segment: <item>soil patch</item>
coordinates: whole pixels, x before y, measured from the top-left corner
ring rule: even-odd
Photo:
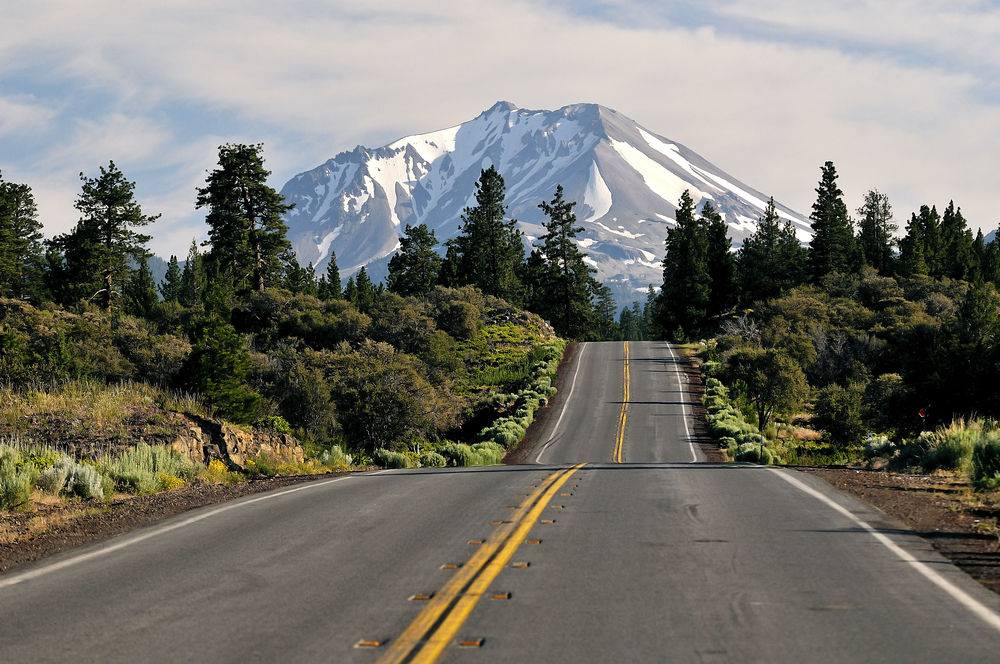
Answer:
[[[255,480],[229,485],[198,485],[184,487],[173,491],[147,496],[119,496],[106,503],[98,501],[66,502],[52,505],[34,504],[30,511],[0,512],[0,571],[4,571],[87,543],[119,534],[150,523],[194,509],[249,495],[297,484],[349,474],[341,472],[321,475],[291,476]]]

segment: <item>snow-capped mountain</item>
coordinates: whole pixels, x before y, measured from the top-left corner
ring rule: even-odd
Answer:
[[[406,224],[426,223],[440,242],[457,235],[463,209],[475,204],[475,184],[484,168],[495,165],[505,179],[510,216],[517,219],[528,243],[544,233],[539,202],[551,200],[558,183],[563,185],[565,199],[577,202],[576,213],[584,230],[577,239],[601,281],[609,283],[622,303],[638,299],[649,284],[660,285],[664,242],[682,192],[687,188],[697,203],[708,200],[723,214],[736,244],[754,230],[768,197],[718,169],[688,148],[644,129],[620,113],[597,104],[579,104],[552,111],[524,110],[506,102],[499,102],[473,120],[441,131],[407,137],[375,150],[359,146],[291,179],[280,192],[295,207],[285,218],[300,263],[312,262],[320,273],[334,249],[344,278],[366,264],[375,275],[398,246]],[[776,202],[780,216],[793,222],[802,241],[810,240],[809,220]]]

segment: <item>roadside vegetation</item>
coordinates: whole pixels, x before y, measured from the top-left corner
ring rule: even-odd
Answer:
[[[0,181],[0,436],[4,436],[0,508],[23,506],[35,495],[48,500],[102,499],[117,494],[146,494],[203,482],[211,483],[348,468],[495,464],[523,438],[538,408],[547,403],[566,338],[601,338],[600,289],[573,238],[578,230],[573,208],[558,189],[551,202],[539,202],[551,221],[531,256],[525,257],[523,237],[506,213],[504,182],[494,168],[482,171],[475,204],[464,212],[462,234],[441,248],[427,226],[407,227],[385,284],[372,282],[363,267],[344,283],[334,254],[323,274],[297,263],[281,217],[291,209],[267,183],[261,145],[221,145],[218,164],[198,191],[197,207],[206,211],[208,241],[191,245],[185,261],[171,257],[162,283],[153,282],[147,233],[160,216],[143,210],[134,197],[135,186],[112,161],[92,176],[81,174],[77,226],[46,241],[29,186]],[[249,434],[258,431],[292,435],[302,445],[306,460],[302,465],[262,456],[237,464],[214,460],[206,466],[189,462],[169,447],[195,421],[224,422]]]
[[[824,165],[811,218],[814,235],[809,247],[800,246],[791,223],[781,220],[772,202],[738,252],[730,251],[710,203],[703,204],[701,214],[687,194],[679,201],[678,227],[669,231],[663,277],[672,279],[652,303],[652,321],[661,336],[678,341],[691,340],[707,385],[703,398],[708,428],[734,461],[818,465],[843,464],[908,472],[957,474],[978,490],[993,491],[1000,486],[997,463],[1000,374],[1000,245],[972,233],[959,208],[950,202],[942,213],[927,205],[911,215],[903,238],[895,240],[896,224],[887,198],[875,190],[868,193],[855,221],[847,212],[832,163]]]

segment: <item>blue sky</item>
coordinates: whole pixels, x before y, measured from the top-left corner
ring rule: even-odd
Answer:
[[[834,160],[851,210],[872,187],[888,194],[901,227],[918,205],[957,202],[974,227],[997,228],[1000,185],[1000,5],[995,2],[919,0],[815,2],[784,0],[605,0],[379,2],[293,1],[283,2],[194,0],[85,3],[69,0],[35,0],[6,8],[0,26],[0,171],[6,180],[31,184],[48,234],[67,231],[75,222],[80,171],[90,176],[111,159],[134,181],[145,212],[164,215],[151,229],[155,252],[184,255],[192,237],[204,237],[203,213],[194,210],[195,190],[214,163],[220,143],[263,142],[274,186],[354,145],[380,146],[405,135],[429,131],[469,120],[501,98],[523,107],[551,109],[576,102],[596,102],[617,109],[652,131],[684,144],[739,179],[807,215],[823,161]]]

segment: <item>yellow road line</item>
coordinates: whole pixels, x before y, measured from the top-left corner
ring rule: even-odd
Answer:
[[[613,455],[613,462],[618,463],[624,463],[623,446],[626,427],[627,414],[630,397],[630,386],[629,345],[627,341],[624,344],[623,392],[623,401],[621,410]]]
[[[511,523],[502,525],[472,557],[433,598],[427,606],[378,660],[378,664],[398,664],[404,661],[427,664],[436,660],[457,632],[488,587],[514,554],[548,502],[573,473],[586,464],[578,464],[564,471],[553,473],[526,499],[514,514]]]

